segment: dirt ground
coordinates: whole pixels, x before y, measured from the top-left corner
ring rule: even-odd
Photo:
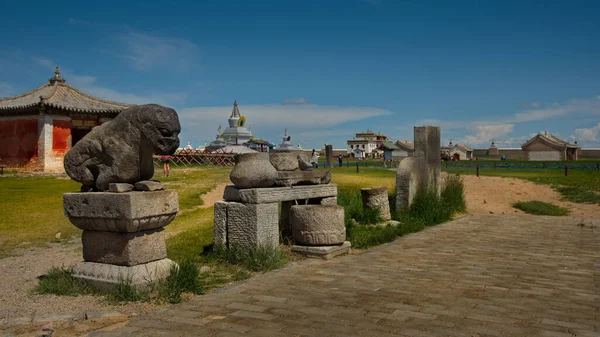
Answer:
[[[116,305],[104,302],[101,298],[91,296],[65,297],[50,295],[35,295],[30,292],[37,283],[37,277],[43,274],[51,267],[73,265],[81,260],[81,243],[77,240],[69,243],[53,244],[46,248],[35,248],[20,251],[23,255],[0,259],[0,335],[13,334],[20,336],[30,336],[41,335],[41,327],[52,327],[63,336],[75,336],[84,335],[91,331],[126,320],[129,317],[156,310],[163,306],[149,303],[132,303],[124,305]],[[569,209],[573,217],[600,217],[600,205],[578,204],[562,201],[560,194],[547,185],[537,185],[528,181],[511,178],[464,176],[468,212],[474,214],[518,214],[522,212],[511,207],[514,202],[534,200],[549,202]],[[32,319],[51,315],[92,313],[101,311],[119,311],[122,315],[118,316],[74,321],[70,319],[12,327],[11,330],[3,330],[7,320],[18,318],[28,318]],[[209,207],[222,198],[224,188],[228,184],[221,184],[212,191],[203,196],[204,207]]]
[[[464,181],[468,212],[474,214],[523,214],[523,212],[512,207],[512,204],[519,201],[540,201],[552,203],[559,206],[567,208],[571,211],[571,216],[584,217],[600,217],[600,205],[596,204],[581,204],[564,201],[561,201],[561,195],[548,185],[539,185],[529,181],[514,178],[494,177],[478,177],[470,175],[463,176]]]

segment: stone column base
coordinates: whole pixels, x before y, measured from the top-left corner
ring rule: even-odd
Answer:
[[[348,241],[343,242],[345,243],[339,245],[325,246],[309,246],[293,245],[291,251],[308,257],[323,258],[321,259],[327,260],[331,259],[336,256],[349,253],[351,248],[351,243]]]
[[[113,287],[124,281],[130,281],[132,285],[139,289],[148,288],[155,282],[166,277],[170,274],[171,267],[178,264],[169,259],[165,258],[160,260],[150,262],[133,266],[121,266],[109,264],[92,262],[82,262],[73,268],[73,276],[77,279],[95,288],[105,289]]]

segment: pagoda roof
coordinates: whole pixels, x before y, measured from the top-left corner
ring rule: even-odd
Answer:
[[[18,114],[29,111],[38,106],[43,106],[67,112],[115,115],[124,110],[134,105],[105,100],[85,93],[69,85],[61,76],[57,66],[55,76],[49,79],[48,83],[25,93],[15,96],[4,98],[0,98],[0,115]]]
[[[567,148],[579,148],[578,144],[572,144],[561,139],[551,134],[546,132],[542,134],[541,132],[540,132],[529,140],[524,144],[522,146],[523,151],[529,146],[534,143],[539,141],[540,142],[545,143],[550,146],[556,148],[560,149]]]
[[[390,151],[397,150],[401,149],[392,142],[388,141],[383,141],[380,147],[385,150],[392,150]]]
[[[414,142],[406,140],[399,140],[394,143],[398,148],[404,149],[410,151],[414,151]]]

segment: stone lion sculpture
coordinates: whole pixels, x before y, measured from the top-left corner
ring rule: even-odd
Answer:
[[[174,153],[180,144],[178,136],[181,130],[177,113],[174,109],[154,104],[135,106],[123,111],[111,121],[95,128],[68,151],[64,159],[64,166],[67,173],[72,179],[83,184],[82,190],[108,190],[109,183],[134,183],[152,178],[154,171],[153,154],[168,155]]]

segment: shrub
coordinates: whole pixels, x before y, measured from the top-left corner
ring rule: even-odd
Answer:
[[[42,275],[39,279],[39,283],[33,291],[39,294],[50,294],[72,296],[77,296],[91,293],[90,288],[73,277],[71,268],[62,268],[54,267],[49,270],[46,275]]]
[[[464,191],[464,186],[462,176],[449,174],[444,178],[443,187],[441,191],[441,196],[442,200],[446,207],[450,208],[454,213],[459,213],[466,212],[466,203]]]
[[[522,202],[513,203],[513,207],[521,210],[529,214],[538,215],[561,216],[567,215],[571,212],[568,209],[548,203],[539,201],[532,201]]]

